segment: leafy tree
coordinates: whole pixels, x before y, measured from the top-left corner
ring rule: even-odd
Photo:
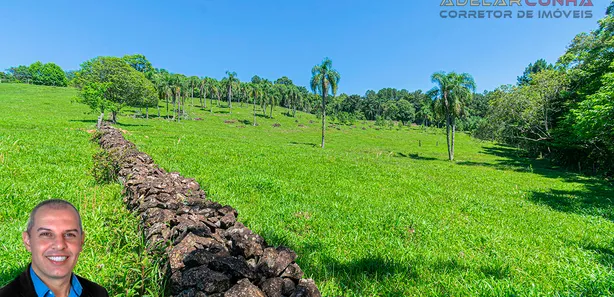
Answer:
[[[274,83],[277,84],[282,84],[287,86],[291,86],[294,85],[292,81],[292,80],[285,76],[281,76],[283,77],[277,79]]]
[[[103,120],[105,111],[109,109],[113,109],[115,103],[107,99],[106,94],[110,86],[109,82],[103,83],[93,81],[95,82],[89,82],[83,86],[79,95],[78,102],[88,105],[92,110],[100,112],[97,122],[97,128],[100,128]]]
[[[384,119],[389,120],[395,120],[397,117],[399,110],[397,105],[395,101],[394,100],[390,100],[385,102],[382,104],[383,111],[383,115]]]
[[[475,83],[472,76],[466,73],[459,74],[452,72],[447,74],[444,72],[438,72],[433,74],[431,78],[433,83],[438,85],[432,90],[438,98],[438,111],[445,117],[446,125],[446,133],[449,159],[451,162],[454,158],[454,145],[455,139],[456,120],[461,114],[462,108],[465,101],[472,96],[472,92],[475,88]]]
[[[30,82],[32,78],[31,73],[28,67],[24,65],[20,65],[16,67],[10,67],[7,71],[14,79],[20,82],[26,83],[30,83]]]
[[[255,75],[251,78],[251,82],[255,84],[259,84],[264,80],[257,75]]]
[[[415,109],[413,105],[408,101],[404,99],[401,99],[396,103],[398,111],[397,115],[397,119],[399,120],[405,125],[415,120]]]
[[[315,65],[312,70],[312,77],[310,82],[311,90],[322,95],[322,139],[321,148],[324,148],[325,144],[325,128],[326,106],[326,98],[330,91],[334,97],[337,91],[340,75],[336,70],[332,68],[332,62],[329,58],[325,58],[320,65]]]
[[[548,63],[543,59],[538,59],[534,64],[532,63],[527,66],[524,71],[522,76],[519,76],[517,79],[519,85],[526,85],[530,83],[531,81],[531,75],[546,70],[550,70],[555,69],[553,65]]]
[[[53,63],[42,64],[39,60],[28,67],[33,84],[39,85],[56,86],[65,87],[68,83],[65,72],[57,65]]]
[[[153,73],[154,69],[151,64],[144,55],[140,54],[135,54],[133,55],[125,55],[122,59],[128,64],[136,70],[140,72],[146,74],[147,78],[151,77],[147,73]]]
[[[140,107],[144,101],[148,101],[156,99],[156,94],[155,89],[151,82],[145,78],[143,74],[135,70],[120,58],[110,57],[97,57],[82,64],[76,79],[78,80],[77,85],[83,93],[84,88],[89,86],[89,90],[104,90],[103,95],[106,101],[113,104],[105,105],[111,112],[111,120],[116,123],[117,115],[123,107],[128,106]]]
[[[594,94],[589,96],[576,107],[572,109],[569,117],[572,123],[573,135],[582,141],[582,149],[591,157],[605,168],[609,168],[607,173],[611,174],[613,170],[611,164],[614,157],[614,73],[609,73],[604,75],[601,88]]]

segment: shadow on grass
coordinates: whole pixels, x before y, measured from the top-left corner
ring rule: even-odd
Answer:
[[[592,243],[590,243],[580,247],[586,250],[594,253],[598,262],[602,265],[611,269],[614,269],[614,251],[612,247],[608,247],[598,246]]]
[[[407,154],[399,152],[398,152],[393,156],[398,157],[410,158],[416,160],[421,160],[430,161],[439,160],[439,159],[431,157],[427,157],[419,156],[419,154]]]
[[[576,181],[584,184],[585,189],[573,191],[559,190],[549,190],[543,192],[533,191],[529,197],[530,200],[536,203],[549,206],[550,208],[561,212],[572,213],[602,217],[614,222],[614,189],[610,186],[604,183],[583,181]]]
[[[122,123],[118,121],[115,125],[127,127],[150,127],[150,125],[144,124],[132,124]]]
[[[302,145],[314,147],[318,147],[318,144],[305,142],[297,142],[293,141],[289,143],[291,144],[298,145]]]
[[[582,185],[582,189],[574,190],[560,190],[552,189],[544,191],[534,191],[530,193],[529,198],[532,202],[548,206],[552,209],[562,212],[603,217],[614,222],[614,186],[605,180],[594,178],[588,178],[576,173],[571,172],[552,166],[548,160],[540,160],[524,157],[522,152],[514,148],[501,145],[483,148],[483,153],[500,157],[492,163],[467,161],[457,162],[458,165],[491,167],[501,170],[510,170],[520,172],[530,172],[554,179],[561,179],[569,183],[576,183]]]
[[[564,176],[573,175],[573,173],[565,172],[554,166],[547,159],[541,159],[541,160],[525,157],[522,151],[514,148],[501,145],[490,147],[484,147],[481,153],[500,157],[493,162],[457,161],[455,164],[467,166],[478,166],[489,167],[501,170],[510,170],[520,172],[531,172],[550,177],[556,178]]]
[[[254,124],[250,121],[245,119],[246,120],[239,120],[239,122],[247,126],[253,125]]]
[[[90,123],[97,123],[97,120],[69,120],[69,122],[75,122]]]

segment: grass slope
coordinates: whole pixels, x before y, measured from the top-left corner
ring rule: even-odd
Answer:
[[[127,136],[165,168],[197,179],[212,199],[239,209],[239,219],[271,243],[287,245],[299,253],[298,261],[308,276],[314,278],[325,296],[362,296],[369,295],[392,296],[606,296],[614,293],[614,227],[613,188],[600,181],[553,169],[543,162],[523,159],[512,149],[474,140],[463,134],[457,134],[456,162],[446,161],[445,136],[438,131],[404,127],[378,130],[370,123],[328,129],[326,150],[318,148],[320,134],[318,118],[301,113],[296,120],[280,113],[286,110],[278,107],[272,120],[259,115],[257,128],[252,126],[251,105],[241,108],[235,103],[232,115],[226,108],[213,107],[214,113],[193,108],[189,115],[203,119],[176,123],[153,117],[149,120],[121,116],[118,127],[127,130]],[[9,139],[0,132],[0,153],[19,159],[9,168],[41,167],[23,180],[6,173],[0,160],[0,197],[23,213],[2,215],[4,234],[12,234],[25,223],[25,209],[31,206],[22,197],[44,192],[36,198],[49,197],[67,180],[90,195],[108,190],[108,195],[98,193],[99,209],[123,212],[116,185],[96,189],[87,173],[94,148],[81,128],[91,129],[96,115],[84,115],[85,107],[68,103],[74,91],[60,88],[42,96],[46,88],[0,84],[0,108],[10,119],[0,118],[0,131],[8,130]],[[11,271],[25,256],[16,239],[1,249],[2,269]],[[74,172],[62,176],[45,170],[55,164],[46,158],[48,147],[60,146],[55,155],[65,172],[74,167]],[[11,144],[18,139],[28,140],[34,151],[15,151]],[[25,125],[43,130],[31,137],[21,127]],[[99,279],[112,284],[113,270]],[[117,215],[101,213],[101,220],[116,219]],[[24,195],[4,184],[17,184]],[[134,233],[124,232],[128,245]],[[14,217],[24,221],[11,226]],[[121,258],[126,255],[115,253],[112,257]],[[20,95],[5,95],[12,91]],[[44,183],[40,179],[56,181]]]
[[[92,166],[92,155],[98,150],[97,145],[89,141],[90,135],[85,131],[92,128],[91,116],[84,114],[86,107],[69,102],[76,93],[73,89],[9,84],[0,84],[0,184],[0,235],[0,286],[6,284],[23,271],[29,262],[29,255],[21,242],[21,233],[25,228],[29,212],[40,201],[52,198],[62,198],[70,201],[80,210],[86,234],[86,242],[76,269],[77,273],[106,287],[113,296],[141,296],[160,292],[158,275],[155,265],[151,265],[152,259],[142,252],[142,239],[137,229],[138,220],[127,212],[121,198],[121,189],[120,185],[96,186],[90,174]]]

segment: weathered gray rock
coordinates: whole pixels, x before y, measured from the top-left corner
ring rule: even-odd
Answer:
[[[289,265],[288,266],[280,276],[285,278],[289,278],[297,281],[302,278],[302,277],[304,273],[296,263],[293,263]]]
[[[294,281],[288,278],[282,278],[283,281],[282,294],[288,296],[292,294],[296,288],[296,285]]]
[[[260,286],[260,287],[265,294],[269,297],[282,297],[283,292],[284,280],[280,278],[276,277],[275,278],[271,278],[264,281]]]
[[[297,288],[305,288],[307,292],[307,296],[312,297],[321,297],[321,294],[317,288],[314,281],[311,279],[300,279]]]
[[[199,290],[208,293],[217,293],[226,291],[230,286],[230,278],[222,273],[211,270],[204,265],[197,267],[191,268],[182,273],[182,285],[185,287],[195,287]]]
[[[240,281],[224,294],[224,297],[267,297],[258,287],[254,285],[246,279],[239,280]]]

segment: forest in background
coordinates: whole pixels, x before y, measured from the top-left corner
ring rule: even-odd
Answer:
[[[613,176],[614,169],[614,1],[594,31],[577,35],[570,43],[565,53],[553,65],[542,59],[528,65],[515,84],[503,85],[494,90],[463,97],[454,101],[453,115],[458,129],[480,139],[493,140],[522,149],[529,157],[544,158],[586,174]],[[124,82],[115,97],[102,104],[114,119],[124,106],[130,106],[145,109],[143,117],[149,118],[149,109],[165,108],[173,120],[191,119],[184,106],[197,104],[203,109],[224,105],[232,111],[232,104],[252,104],[261,114],[272,117],[275,106],[289,107],[288,116],[295,116],[295,110],[321,115],[322,109],[319,96],[285,76],[272,80],[255,75],[248,81],[240,81],[236,72],[227,71],[223,79],[219,80],[209,77],[188,76],[153,67],[144,55],[136,54],[120,58],[100,57],[84,62],[80,70],[64,71],[56,64],[36,62],[29,66],[21,65],[0,73],[0,82],[17,82],[56,86],[72,86],[83,89],[84,78],[96,63],[116,65],[108,72]],[[411,124],[442,127],[446,122],[446,113],[437,103],[441,94],[437,89],[408,91],[404,89],[384,88],[377,91],[369,90],[364,95],[350,94],[334,94],[326,99],[325,110],[328,118],[338,124],[352,125],[357,121],[372,120],[376,125]],[[95,87],[85,91],[94,95],[97,91]],[[130,65],[140,76],[125,68]]]

